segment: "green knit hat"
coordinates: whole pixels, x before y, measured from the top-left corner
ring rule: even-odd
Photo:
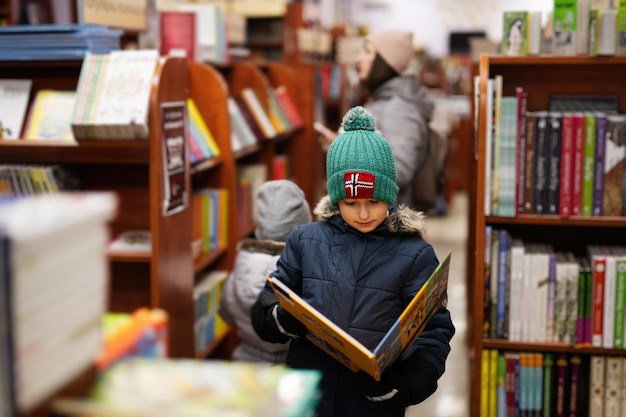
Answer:
[[[349,198],[366,199],[373,199],[386,202],[391,205],[395,203],[399,187],[396,183],[396,171],[391,149],[387,141],[379,134],[375,132],[375,122],[371,114],[364,107],[358,106],[349,110],[345,115],[342,122],[344,132],[331,143],[326,156],[327,186],[331,205],[336,206],[339,201]]]

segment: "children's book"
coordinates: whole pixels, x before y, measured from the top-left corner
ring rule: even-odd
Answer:
[[[410,348],[440,305],[444,302],[447,290],[451,251],[445,257],[395,322],[373,351],[369,350],[358,341],[310,305],[284,284],[276,278],[268,277],[269,282],[283,308],[290,313],[306,326],[310,330],[306,338],[353,371],[363,370],[379,381],[384,370]]]

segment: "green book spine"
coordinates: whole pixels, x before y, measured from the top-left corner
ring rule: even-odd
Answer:
[[[621,256],[616,259],[616,275],[615,308],[614,331],[614,349],[624,349],[624,319],[626,299],[626,257]]]
[[[595,136],[596,126],[595,115],[591,114],[585,114],[585,133],[583,155],[583,169],[582,190],[581,197],[582,205],[581,216],[592,216],[593,197],[595,156]]]

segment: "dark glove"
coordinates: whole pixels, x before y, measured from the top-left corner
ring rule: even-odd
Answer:
[[[305,336],[308,332],[306,327],[298,320],[292,315],[281,307],[280,304],[276,304],[272,311],[275,318],[280,331],[284,334],[290,337],[294,338],[301,337]]]
[[[382,381],[375,381],[375,379],[365,372],[360,371],[355,373],[355,381],[359,391],[371,401],[376,402],[387,402],[392,400],[398,393],[397,388],[395,388]]]

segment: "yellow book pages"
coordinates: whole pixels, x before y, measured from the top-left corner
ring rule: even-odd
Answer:
[[[210,149],[212,156],[220,156],[220,150],[215,139],[209,129],[201,115],[195,103],[192,99],[188,99],[187,105],[188,103],[189,116],[192,121],[192,123],[198,130],[198,140],[202,140],[205,145]]]
[[[74,140],[71,124],[76,97],[76,91],[43,90],[39,90],[35,97],[31,107],[27,128],[24,135],[26,140]]]
[[[490,349],[482,349],[481,374],[481,387],[480,408],[482,416],[489,417],[488,411],[489,409],[489,386],[490,372],[489,368],[490,362]]]

